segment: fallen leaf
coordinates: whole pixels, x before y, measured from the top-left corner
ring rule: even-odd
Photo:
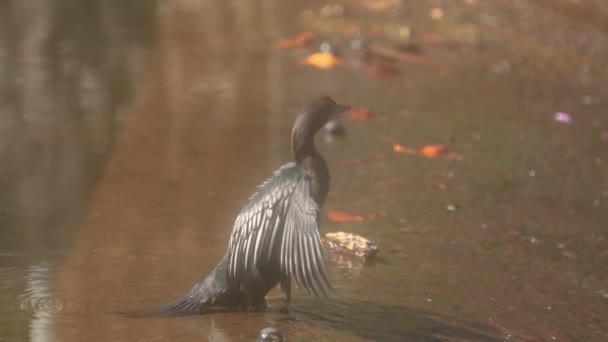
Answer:
[[[397,5],[401,3],[401,0],[366,0],[361,2],[362,6],[370,10],[376,11],[380,11],[388,9]]]
[[[314,66],[323,69],[328,69],[334,66],[334,65],[338,65],[343,64],[342,60],[330,53],[324,52],[318,52],[320,53],[315,53],[308,56],[302,63],[305,64]]]
[[[558,112],[554,114],[554,119],[557,123],[558,122],[565,124],[569,124],[572,122],[572,118],[570,114],[563,112]]]
[[[428,158],[433,158],[444,157],[450,154],[451,152],[448,148],[443,145],[427,145],[420,150],[420,154]]]
[[[403,146],[403,145],[396,143],[393,144],[393,149],[395,152],[407,154],[417,154],[418,152],[417,150],[411,149]]]
[[[334,210],[330,210],[327,214],[328,219],[333,222],[345,223],[352,222],[362,222],[364,219],[364,217],[360,215],[353,215],[338,211]]]
[[[291,48],[302,47],[310,42],[314,39],[314,35],[311,31],[307,31],[302,33],[295,36],[281,39],[275,43],[275,47],[282,49],[287,49]]]
[[[447,148],[443,145],[429,145],[425,146],[419,150],[408,148],[398,143],[393,142],[393,151],[400,153],[413,155],[414,154],[423,156],[427,158],[433,159],[437,158],[454,159],[461,159],[462,157]]]
[[[445,190],[447,189],[447,185],[445,183],[441,182],[436,182],[433,184],[433,188],[440,190]]]
[[[353,121],[365,121],[373,119],[375,116],[370,110],[364,107],[356,107],[352,109],[346,114],[347,118]]]
[[[429,14],[432,19],[438,20],[444,17],[444,13],[443,9],[439,7],[436,7],[432,9],[431,10]]]

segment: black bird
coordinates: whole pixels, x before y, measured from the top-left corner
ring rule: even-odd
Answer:
[[[265,295],[280,282],[289,304],[291,298],[291,278],[295,280],[300,287],[317,295],[324,294],[331,285],[325,269],[323,248],[319,233],[320,211],[328,195],[330,178],[327,164],[314,145],[314,137],[332,116],[350,110],[350,106],[338,105],[330,96],[323,96],[308,104],[297,117],[292,131],[291,142],[294,161],[281,167],[259,187],[240,212],[234,224],[227,252],[212,272],[203,280],[195,285],[187,295],[161,308],[162,311],[183,314],[193,314],[213,309],[246,310],[264,310],[266,306]]]

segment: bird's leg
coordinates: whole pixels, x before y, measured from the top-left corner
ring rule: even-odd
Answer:
[[[281,287],[286,296],[287,302],[287,306],[289,306],[291,299],[291,279],[288,275],[287,277],[280,281]]]
[[[267,305],[266,301],[263,296],[259,301],[256,302],[254,307],[255,311],[260,312],[266,311]]]
[[[284,313],[288,313],[289,311],[289,306],[291,299],[291,277],[289,276],[285,276],[280,282],[280,283],[282,289],[285,294],[287,303],[286,303],[285,307],[281,308],[280,312]]]

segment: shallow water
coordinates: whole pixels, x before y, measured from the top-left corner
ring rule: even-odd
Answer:
[[[139,1],[39,2],[19,0],[0,4],[0,341],[252,341],[262,327],[277,326],[290,341],[511,340],[599,341],[608,339],[608,233],[608,95],[604,84],[607,77],[608,9],[601,0],[578,4],[568,1],[440,1],[445,17],[430,20],[427,2],[405,2],[393,10],[374,12],[350,1],[348,16],[330,21],[302,19],[307,8],[316,13],[326,4],[318,1],[291,4],[270,0],[233,4],[220,1]],[[372,121],[346,121],[347,136],[331,141],[319,137],[318,146],[329,162],[333,182],[326,208],[364,216],[363,223],[323,222],[322,231],[351,230],[375,241],[381,249],[375,264],[365,266],[335,257],[330,266],[337,291],[327,300],[313,299],[297,291],[289,314],[279,313],[280,291],[273,292],[268,313],[225,313],[175,318],[141,315],[183,294],[215,265],[225,250],[234,217],[249,195],[272,171],[290,159],[289,133],[296,109],[321,92],[330,93],[338,102],[367,107],[376,114]],[[273,49],[275,40],[314,28],[346,45],[333,26],[354,23],[369,25],[407,25],[417,32],[432,32],[450,40],[450,44],[423,42],[424,64],[399,64],[400,74],[391,78],[374,77],[350,64],[323,71],[296,63],[306,52]],[[455,160],[431,159],[392,151],[394,142],[413,148],[442,143],[463,157]],[[554,122],[556,111],[571,114],[571,123]]]

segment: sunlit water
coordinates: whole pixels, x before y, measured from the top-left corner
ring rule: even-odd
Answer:
[[[294,4],[271,0],[236,3],[204,1],[135,1],[41,2],[7,1],[0,8],[0,341],[252,341],[262,328],[276,325],[290,341],[346,341],[525,340],[600,341],[608,338],[605,314],[608,309],[608,98],[605,89],[608,9],[600,0],[580,6],[568,1],[437,1],[444,12],[442,19],[432,20],[427,2],[405,2],[392,11],[363,10],[362,2],[349,2],[346,19],[327,21],[309,19],[326,4],[317,1]],[[318,146],[329,162],[333,183],[326,208],[364,216],[364,222],[339,224],[324,220],[322,231],[349,230],[374,240],[381,249],[376,262],[369,266],[334,256],[329,266],[337,291],[327,299],[312,299],[297,291],[289,313],[281,313],[281,292],[273,291],[268,313],[226,313],[174,318],[149,315],[157,308],[183,294],[215,265],[224,253],[234,217],[258,184],[290,158],[289,134],[295,110],[321,92],[329,92],[338,102],[367,107],[376,114],[372,121],[346,121],[347,135],[340,139],[318,139]],[[338,27],[354,23],[407,26],[415,33],[436,32],[451,43],[421,41],[425,64],[402,63],[397,77],[379,77],[357,63],[322,71],[297,63],[322,40],[318,38],[308,51],[287,51],[273,48],[274,41],[312,28],[346,48],[347,42]],[[463,158],[449,160],[395,153],[393,143],[415,149],[432,144],[444,144]],[[555,122],[557,111],[570,114],[570,122]]]

